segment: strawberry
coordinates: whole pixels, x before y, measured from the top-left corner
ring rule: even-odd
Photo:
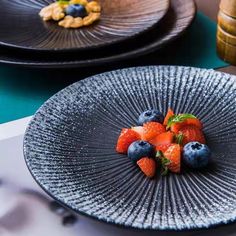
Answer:
[[[175,133],[177,134],[181,128],[185,126],[184,122],[180,122],[182,123],[176,123],[171,125],[170,130]]]
[[[173,142],[174,138],[174,134],[172,132],[168,131],[169,132],[165,132],[160,134],[152,140],[150,141],[148,141],[156,147],[156,150],[162,151],[164,152],[170,145]]]
[[[145,175],[150,178],[151,178],[155,175],[156,171],[156,163],[154,159],[146,157],[144,157],[140,159],[137,163],[137,164]]]
[[[170,143],[168,144],[162,144],[156,145],[156,151],[160,151],[164,152],[173,144]]]
[[[143,129],[144,131],[143,126],[135,126],[137,127],[132,127],[131,129],[139,134],[141,138],[143,135]]]
[[[167,130],[169,127],[171,131],[177,134],[181,128],[182,129],[184,126],[189,125],[193,125],[200,129],[202,129],[202,124],[199,119],[198,119],[194,116],[191,114],[178,114],[180,115],[175,115],[169,118],[167,126]]]
[[[179,144],[172,144],[164,153],[164,158],[170,161],[167,165],[167,168],[172,172],[176,173],[180,173],[181,163],[181,149]]]
[[[186,119],[185,123],[188,125],[192,125],[197,127],[197,128],[201,130],[203,128],[202,125],[201,121],[199,119],[195,118],[189,118],[187,119]]]
[[[118,139],[116,147],[116,151],[119,153],[127,153],[128,148],[130,145],[132,143],[138,140],[140,140],[140,135],[138,133],[131,129],[123,128],[125,129],[122,129],[121,133]]]
[[[166,127],[168,123],[170,117],[174,116],[174,114],[173,110],[169,108],[164,120],[164,123],[163,123]]]
[[[163,133],[162,133],[157,136],[152,140],[149,142],[152,143],[154,145],[164,144],[168,144],[172,143],[174,138],[174,134],[172,132],[168,131]]]
[[[200,143],[205,144],[206,142],[203,132],[197,127],[193,125],[188,125],[183,127],[179,130],[179,134],[182,134],[183,136],[183,145],[187,144],[187,143],[195,141]]]
[[[165,132],[166,131],[164,126],[162,124],[155,122],[148,122],[143,125],[143,134],[141,138],[145,141],[149,141],[153,139],[160,134]]]

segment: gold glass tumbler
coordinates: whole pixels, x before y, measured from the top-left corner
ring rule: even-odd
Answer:
[[[217,38],[217,51],[219,56],[224,60],[230,63],[231,64],[236,65],[236,0],[221,0],[220,5],[220,10],[218,14]]]

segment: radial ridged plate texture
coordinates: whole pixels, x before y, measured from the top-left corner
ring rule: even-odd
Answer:
[[[61,91],[48,100],[38,111],[30,123],[25,135],[24,144],[24,152],[27,165],[33,176],[43,189],[60,202],[74,210],[107,222],[143,229],[180,230],[198,228],[207,228],[213,225],[228,223],[235,220],[236,216],[236,150],[235,146],[236,138],[236,77],[215,71],[195,68],[170,66],[151,66],[124,69],[97,75],[75,83]],[[199,171],[183,170],[181,174],[158,175],[153,179],[146,178],[138,167],[130,161],[126,155],[117,154],[115,150],[116,142],[122,127],[129,127],[137,125],[137,118],[142,111],[151,108],[156,108],[165,113],[170,106],[177,113],[192,113],[202,120],[208,144],[212,151],[212,161],[207,169]]]
[[[153,27],[158,23],[168,10],[169,4],[169,0],[148,0],[144,1],[134,0],[101,0],[102,11],[101,16],[101,20],[90,26],[77,29],[65,29],[57,25],[57,22],[43,22],[39,15],[39,11],[44,7],[55,1],[51,0],[1,0],[1,4],[0,13],[1,17],[0,26],[0,44],[22,48],[44,50],[54,50],[83,49],[103,46],[133,37]]]

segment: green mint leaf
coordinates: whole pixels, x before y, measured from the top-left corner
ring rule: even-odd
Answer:
[[[163,175],[163,176],[168,174],[168,165],[172,162],[163,155],[163,157],[161,159],[161,166],[162,168],[161,175]]]
[[[166,129],[169,129],[174,120],[176,119],[178,115],[175,115],[171,116],[168,120]]]
[[[173,122],[172,121],[178,116],[176,115],[171,116],[168,120],[166,129],[167,131],[170,127],[169,124]]]
[[[175,136],[175,142],[180,145],[184,144],[183,143],[184,134],[183,136],[183,134],[179,134]]]
[[[168,173],[168,166],[171,162],[170,160],[165,157],[162,151],[157,151],[156,156],[156,160],[159,161],[160,159],[161,165],[161,169],[162,167],[161,174],[162,175],[167,175]]]
[[[176,123],[180,123],[184,121],[189,118],[195,118],[197,117],[191,114],[186,114],[188,113],[184,114],[175,115],[171,117],[170,118],[168,121],[167,128],[168,130],[171,126],[172,125]]]
[[[68,4],[70,0],[57,0],[58,3],[63,5],[64,4]]]
[[[168,169],[168,165],[172,162],[170,160],[165,157],[164,156],[161,160],[162,169],[161,174],[163,176],[167,175],[169,170]]]
[[[170,160],[163,156],[161,159],[161,162],[162,166],[166,166],[170,164],[172,162]]]
[[[157,151],[156,154],[156,158],[158,158],[158,159],[163,157],[163,152],[161,151]]]
[[[164,156],[163,152],[161,151],[157,151],[156,154],[155,159],[158,163],[161,159],[162,161],[162,159]]]
[[[166,166],[162,168],[161,175],[164,176],[168,174],[168,170],[169,171],[167,166]]]

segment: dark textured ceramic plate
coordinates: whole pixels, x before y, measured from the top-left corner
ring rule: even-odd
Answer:
[[[25,135],[24,144],[24,153],[26,162],[31,173],[44,190],[61,203],[74,210],[107,222],[143,229],[180,230],[198,228],[206,228],[214,225],[227,223],[236,220],[236,165],[235,161],[236,151],[235,145],[236,139],[236,77],[226,74],[209,70],[185,67],[165,66],[151,66],[119,70],[97,75],[71,85],[58,93],[46,102],[38,111],[30,123]],[[116,142],[122,127],[129,127],[137,124],[137,117],[143,111],[149,108],[158,108],[165,114],[169,106],[179,113],[193,113],[202,120],[208,143],[213,153],[211,165],[206,170],[198,171],[186,171],[181,174],[171,174],[167,176],[158,176],[151,180],[145,177],[139,169],[124,155],[117,154],[115,150]]]
[[[196,10],[194,1],[190,0],[171,0],[171,5],[169,11],[161,24],[157,29],[153,29],[149,34],[145,34],[140,38],[138,37],[135,43],[120,46],[114,49],[111,49],[100,52],[95,52],[82,58],[78,54],[66,56],[66,54],[52,58],[48,54],[46,58],[41,55],[36,56],[25,52],[22,56],[22,53],[8,50],[0,49],[0,62],[3,63],[31,67],[54,68],[77,67],[93,66],[97,65],[108,64],[123,60],[126,60],[150,53],[175,39],[183,33],[191,23],[194,18]]]
[[[150,0],[143,1],[135,0],[101,0],[102,11],[101,20],[97,23],[91,26],[78,29],[65,29],[59,26],[54,22],[43,22],[39,16],[39,12],[41,8],[55,1],[53,0],[1,0],[0,14],[2,19],[0,23],[0,44],[19,48],[41,50],[66,50],[85,49],[103,46],[121,41],[133,37],[150,29],[158,23],[168,10],[169,4],[169,0],[158,0],[154,1]]]

